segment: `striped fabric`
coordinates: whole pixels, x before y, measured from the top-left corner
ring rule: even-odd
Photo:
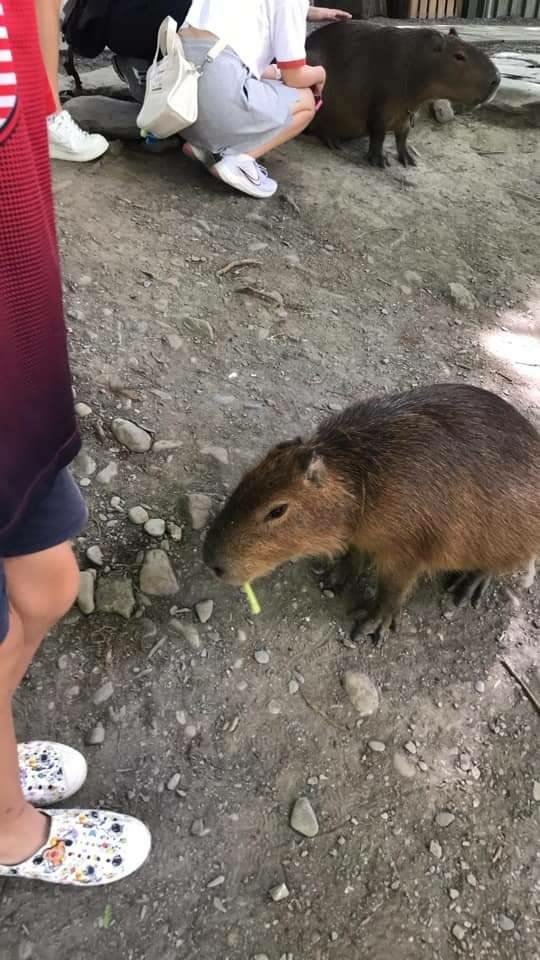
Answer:
[[[0,130],[6,125],[14,110],[17,100],[17,93],[16,74],[14,70],[13,58],[11,49],[3,4],[0,1]]]

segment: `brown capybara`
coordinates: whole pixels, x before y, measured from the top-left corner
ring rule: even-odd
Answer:
[[[370,558],[377,570],[377,591],[373,604],[355,624],[352,636],[371,634],[381,640],[419,576],[448,570],[460,574],[462,598],[474,601],[482,595],[491,575],[510,573],[526,567],[531,571],[540,548],[540,434],[514,407],[492,392],[462,384],[436,384],[395,395],[360,401],[322,423],[311,438],[281,443],[244,477],[211,526],[204,544],[204,561],[225,582],[235,586],[259,578],[285,562],[305,557],[327,556],[334,559],[356,550]]]
[[[429,28],[395,28],[357,21],[330,24],[313,32],[307,39],[307,55],[309,64],[325,66],[327,77],[322,106],[307,130],[334,147],[339,141],[370,135],[368,162],[383,168],[387,162],[383,149],[385,134],[394,131],[399,160],[404,166],[416,164],[406,145],[412,119],[420,105],[431,100],[446,99],[469,105],[477,105],[490,99],[498,88],[500,76],[495,66],[484,52],[459,38],[454,28],[446,35]]]

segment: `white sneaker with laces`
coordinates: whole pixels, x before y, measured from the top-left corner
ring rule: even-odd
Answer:
[[[52,810],[46,815],[50,821],[50,829],[47,841],[33,856],[16,865],[0,865],[0,877],[17,878],[84,887],[100,886],[124,879],[142,866],[149,854],[151,847],[151,836],[145,825],[135,818],[102,810]]]
[[[41,807],[61,802],[78,792],[86,780],[87,766],[85,758],[77,750],[59,743],[43,741],[32,741],[18,744],[18,760],[23,794],[27,802]]]
[[[80,128],[66,109],[49,117],[48,122],[49,152],[51,159],[56,159],[74,162],[89,162],[102,156],[107,150],[109,145],[107,140],[99,134],[90,134]]]
[[[238,190],[256,198],[271,198],[275,193],[278,186],[277,182],[268,176],[266,169],[259,164],[255,159],[245,153],[236,155],[226,155],[212,167],[212,171],[224,182]]]

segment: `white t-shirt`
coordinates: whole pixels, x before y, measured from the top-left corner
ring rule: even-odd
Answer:
[[[275,58],[281,68],[293,68],[305,65],[306,22],[309,4],[309,0],[193,0],[184,25],[211,32],[230,46],[254,76],[259,77]]]

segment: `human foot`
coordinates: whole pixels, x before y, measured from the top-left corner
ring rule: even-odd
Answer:
[[[44,806],[59,803],[75,794],[84,784],[87,774],[87,764],[82,754],[72,748],[59,743],[43,741],[32,741],[18,744],[18,759],[22,789],[25,800],[33,805]]]

